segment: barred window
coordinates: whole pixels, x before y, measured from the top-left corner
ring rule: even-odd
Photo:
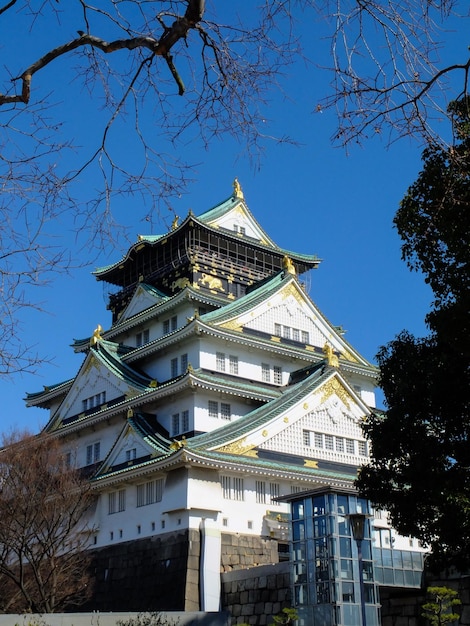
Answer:
[[[188,432],[189,430],[189,411],[187,410],[183,410],[181,416],[182,423],[181,426],[181,432]]]
[[[208,404],[208,409],[209,417],[214,418],[218,418],[218,402],[213,401],[209,401]]]
[[[306,430],[303,430],[302,434],[303,436],[303,445],[309,447],[311,446],[310,439],[310,431]]]
[[[231,420],[231,405],[227,403],[221,403],[220,407],[221,413],[221,418],[227,420]]]
[[[364,456],[364,457],[368,456],[367,446],[367,442],[365,441],[358,441],[358,451],[360,456]]]
[[[226,476],[222,476],[221,479],[222,491],[224,499],[229,499],[239,501],[244,501],[244,483],[243,478]]]
[[[217,371],[224,372],[225,372],[225,354],[217,351],[216,356],[216,367]]]
[[[157,479],[138,485],[137,486],[137,507],[140,507],[152,504],[158,502],[162,501],[163,489],[163,479]]]
[[[282,384],[282,368],[279,366],[273,366],[274,383],[280,385]]]
[[[244,482],[243,478],[238,477],[234,477],[233,480],[233,499],[239,501],[243,501],[244,499]]]
[[[238,357],[234,355],[230,355],[229,358],[229,370],[230,374],[237,375],[238,375],[239,370],[238,369]]]
[[[110,515],[119,512],[125,511],[126,499],[126,489],[121,489],[120,491],[108,493],[108,514]]]
[[[139,347],[149,342],[149,329],[146,329],[136,334],[136,347]]]
[[[178,435],[180,431],[179,418],[179,413],[176,413],[172,415],[172,436]]]
[[[172,360],[171,358],[171,375],[170,373],[171,378],[175,378],[178,374],[178,360],[177,358],[173,358]]]
[[[355,454],[355,444],[354,440],[350,439],[346,439],[346,452],[349,454]]]
[[[137,452],[136,448],[131,448],[133,449],[126,450],[125,457],[126,455],[126,461],[129,462],[136,459],[136,456]]]
[[[315,432],[314,435],[314,443],[316,448],[322,448],[324,447],[323,440],[323,435],[324,434]]]
[[[180,368],[181,374],[187,373],[186,372],[188,368],[188,354],[186,353],[184,354],[182,354],[180,358]]]
[[[279,505],[280,503],[279,502],[274,499],[280,496],[280,487],[279,483],[270,483],[270,504],[275,505]]]
[[[344,438],[340,437],[336,437],[335,444],[337,453],[338,452],[344,452],[345,446],[344,442]]]
[[[279,337],[282,336],[282,328],[281,324],[275,323],[274,326],[274,334]]]
[[[95,442],[95,443],[88,445],[86,449],[86,465],[90,465],[99,461],[100,459],[100,442]]]
[[[265,382],[270,382],[271,378],[270,371],[270,365],[266,363],[262,363],[261,365],[262,373],[262,381]]]
[[[334,439],[332,435],[326,434],[325,437],[324,442],[325,440],[325,448],[328,450],[333,450],[334,448]]]
[[[263,481],[259,481],[257,480],[255,484],[256,500],[257,503],[266,504],[266,483]]]

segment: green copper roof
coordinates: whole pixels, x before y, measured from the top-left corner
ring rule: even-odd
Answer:
[[[262,406],[257,408],[244,416],[219,428],[214,431],[198,435],[190,439],[188,446],[195,449],[217,448],[250,432],[288,410],[294,405],[306,394],[317,388],[333,375],[334,370],[319,363],[310,376],[304,380],[290,387],[285,388],[281,396]]]

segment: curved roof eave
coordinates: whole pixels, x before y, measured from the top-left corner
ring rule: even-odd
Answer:
[[[180,231],[188,225],[190,221],[215,234],[219,234],[220,230],[207,223],[202,217],[206,216],[208,212],[199,217],[192,214],[188,214],[181,224],[171,231],[163,235],[147,236],[140,236],[137,242],[131,245],[125,255],[118,261],[112,264],[95,269],[92,273],[97,279],[106,281],[106,276],[111,274],[115,269],[120,269],[129,261],[132,254],[147,246],[153,246],[164,239],[169,238],[176,237]],[[278,246],[266,235],[268,244],[262,242],[262,241],[250,238],[249,243],[261,250],[274,252],[280,255],[287,255],[294,261],[305,263],[313,268],[317,267],[321,263],[321,259],[314,255],[303,254],[287,250]],[[238,243],[244,240],[236,234],[224,230],[224,234]],[[264,234],[264,229],[259,228]],[[257,223],[254,217],[251,218]],[[248,212],[246,205],[244,205]]]

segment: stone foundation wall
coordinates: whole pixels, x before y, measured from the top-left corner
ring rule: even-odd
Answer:
[[[243,569],[233,570],[222,574],[222,609],[230,612],[232,616],[232,625],[246,623],[251,625],[262,626],[272,623],[273,616],[278,615],[283,608],[292,606],[290,590],[290,571],[288,562],[283,562],[273,565],[267,565]]]
[[[256,536],[236,534],[222,534],[221,541],[221,572],[227,572],[260,565],[275,564],[279,562],[278,549],[278,541],[268,538],[264,539]]]
[[[186,531],[167,533],[163,535],[126,542],[94,550],[91,569],[94,581],[91,599],[82,609],[100,611],[199,611],[199,572],[200,538],[199,531]]]

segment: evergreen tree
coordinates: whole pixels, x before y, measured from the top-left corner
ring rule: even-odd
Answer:
[[[448,108],[454,131],[454,145],[447,148],[429,147],[423,154],[424,167],[417,180],[409,189],[396,215],[394,222],[403,241],[403,258],[411,269],[422,271],[434,294],[433,306],[426,319],[430,331],[428,336],[419,339],[405,331],[379,351],[380,384],[384,392],[386,412],[376,413],[365,425],[365,432],[372,445],[371,464],[361,469],[358,481],[359,490],[376,505],[389,511],[392,522],[400,533],[417,537],[432,550],[432,563],[441,565],[450,560],[460,567],[470,564],[470,445],[469,377],[470,333],[468,314],[470,307],[469,289],[470,163],[470,99],[462,98]]]

